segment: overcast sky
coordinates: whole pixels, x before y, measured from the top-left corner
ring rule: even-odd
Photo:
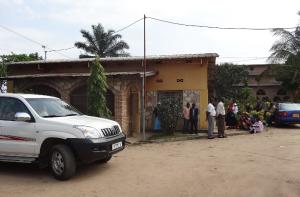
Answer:
[[[72,47],[76,41],[84,41],[80,33],[81,29],[90,30],[92,24],[102,23],[105,28],[117,30],[140,18],[144,15],[182,23],[202,25],[242,27],[294,27],[300,22],[297,13],[300,9],[300,0],[294,0],[204,0],[187,0],[183,1],[167,0],[42,0],[0,0],[0,25],[9,28],[45,45],[50,49],[58,49]],[[231,62],[244,64],[265,63],[265,59],[260,58],[269,56],[269,50],[276,39],[270,31],[218,30],[176,26],[147,19],[147,55],[185,54],[196,53],[216,53],[220,55],[218,62]],[[0,27],[0,54],[7,54],[11,52],[20,53],[26,53],[37,52],[43,56],[42,47],[23,38],[5,30]],[[133,56],[143,56],[143,22],[141,21],[120,33],[125,41],[129,44],[130,48],[128,52]],[[62,51],[63,55],[52,52],[48,54],[47,59],[57,59],[76,58],[84,52],[75,48],[67,51]],[[253,60],[257,56],[261,59]]]

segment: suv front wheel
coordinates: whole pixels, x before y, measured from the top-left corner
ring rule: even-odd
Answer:
[[[67,146],[63,144],[60,144],[53,146],[50,156],[50,166],[53,174],[56,179],[61,180],[66,180],[70,178],[75,174],[76,170],[76,161],[73,153],[71,149]]]

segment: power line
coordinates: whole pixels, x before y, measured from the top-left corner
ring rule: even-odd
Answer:
[[[115,34],[124,30],[132,26],[142,20],[144,19],[142,18],[141,18],[137,20],[122,28],[114,32],[113,34]],[[48,50],[47,52],[54,52],[68,50],[75,48],[77,47],[74,46],[72,47],[61,49]]]
[[[185,26],[190,27],[204,28],[213,29],[230,30],[246,30],[263,31],[267,30],[269,31],[275,29],[294,29],[297,27],[287,27],[283,28],[281,27],[265,28],[261,28],[243,27],[224,27],[216,26],[200,25],[188,24],[175,22],[167,20],[160,19],[152,17],[147,17],[147,18],[161,22],[167,23],[175,25]]]
[[[2,25],[0,25],[1,28],[5,30],[15,34],[29,41],[38,45],[43,48],[45,53],[46,53],[48,52],[44,49],[46,49],[46,45],[30,38],[29,37],[24,35],[9,28]],[[62,56],[69,58],[72,58],[64,54],[54,50],[47,47],[49,49],[56,53],[61,55]]]
[[[27,40],[40,46],[45,46],[45,45],[28,37],[11,29],[6,27],[2,25],[0,25],[1,28],[5,30],[15,34]]]
[[[46,52],[55,52],[60,51],[69,50],[77,47],[74,46],[72,47],[60,49],[57,49],[49,50]]]
[[[144,19],[145,18],[141,18],[139,19],[124,27],[114,32],[114,34],[115,34],[124,30],[130,27],[135,24]]]
[[[69,50],[77,47],[74,47],[76,46],[60,49],[52,49],[48,47],[47,48],[50,50],[46,50],[46,46],[46,45],[39,42],[22,34],[4,26],[0,25],[0,27],[4,29],[21,37],[42,47],[43,48],[45,53],[52,52],[54,52],[68,58],[70,58],[70,57],[64,54],[59,52],[60,51],[64,51]],[[114,32],[114,34],[115,34],[124,30],[125,30],[130,27],[134,25],[140,21],[144,19],[142,18],[139,19],[122,28]]]
[[[69,56],[64,54],[65,53],[58,52],[60,51],[52,51],[54,52],[69,59],[71,59],[73,58]]]

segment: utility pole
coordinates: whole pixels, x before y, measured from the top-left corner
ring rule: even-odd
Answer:
[[[146,100],[146,95],[145,97],[146,91],[146,17],[144,13],[144,53],[143,64],[143,69],[142,86],[142,126],[143,140],[146,140],[145,130],[146,124],[146,120],[145,116],[146,112],[145,110]]]
[[[46,61],[47,57],[47,55],[46,46],[44,45],[42,45],[42,47],[44,50],[44,61]]]

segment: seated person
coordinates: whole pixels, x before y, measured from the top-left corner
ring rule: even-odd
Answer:
[[[252,125],[251,120],[248,114],[246,113],[242,113],[240,117],[239,125],[240,129],[246,130],[250,130],[250,126]]]
[[[259,133],[263,131],[264,127],[263,122],[259,119],[261,118],[257,118],[257,119],[250,127],[250,133]]]

